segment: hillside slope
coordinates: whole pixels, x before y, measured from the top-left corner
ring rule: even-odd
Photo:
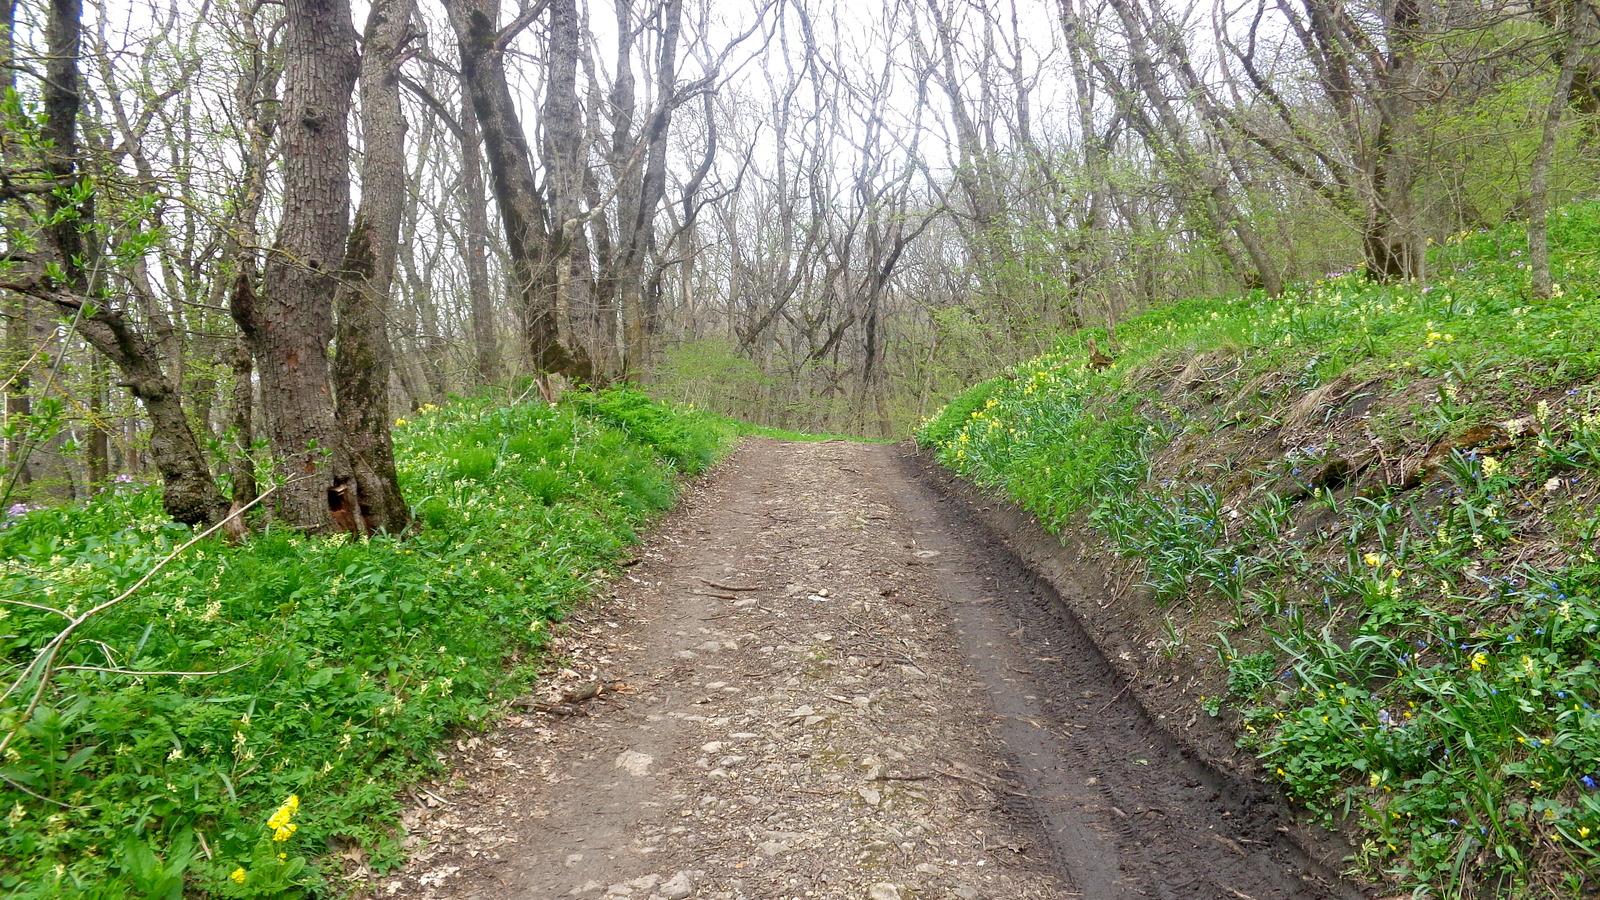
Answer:
[[[1434,251],[1439,274],[1429,286],[1367,284],[1356,274],[1334,274],[1275,300],[1259,296],[1183,301],[1104,331],[1068,335],[1055,350],[967,391],[924,425],[918,440],[953,471],[1014,500],[1060,537],[1077,572],[1101,571],[1108,597],[1079,611],[1120,654],[1151,702],[1180,722],[1213,715],[1261,770],[1315,818],[1346,831],[1354,848],[1352,866],[1369,878],[1429,896],[1575,896],[1595,891],[1600,835],[1600,688],[1593,663],[1600,648],[1600,565],[1595,561],[1600,467],[1600,205],[1579,205],[1551,217],[1558,298],[1540,305],[1526,301],[1525,237],[1515,229],[1460,235]],[[1090,337],[1116,357],[1110,366],[1090,366]]]

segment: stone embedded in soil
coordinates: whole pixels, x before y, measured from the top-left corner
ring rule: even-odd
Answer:
[[[623,770],[634,776],[644,776],[648,774],[650,766],[654,763],[653,757],[628,749],[618,756],[614,766]]]
[[[885,882],[878,882],[869,887],[868,900],[904,900],[904,895],[901,888],[897,885]]]
[[[663,900],[685,900],[693,895],[694,889],[693,881],[688,871],[679,871],[665,882],[661,884],[657,892]]]

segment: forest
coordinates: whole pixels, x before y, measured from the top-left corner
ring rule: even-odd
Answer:
[[[903,434],[962,385],[1047,347],[1054,333],[1189,296],[1249,288],[1277,296],[1293,281],[1357,267],[1377,280],[1427,280],[1426,246],[1510,219],[1530,220],[1592,185],[1593,118],[1600,90],[1586,4],[1036,4],[896,3],[873,11],[795,4],[549,4],[522,7],[375,5],[359,24],[343,6],[12,6],[8,121],[7,504],[79,496],[115,476],[160,477],[174,518],[207,523],[276,482],[278,513],[304,526],[335,527],[323,507],[357,508],[380,530],[403,522],[386,432],[394,412],[521,376],[553,375],[575,384],[642,383],[664,397],[776,426],[884,437]],[[1536,234],[1528,252],[1535,293],[1548,292],[1546,240]]]
[[[1587,473],[1598,464],[1591,408],[1600,158],[1600,10],[1592,0],[892,0],[876,5],[807,0],[137,0],[0,0],[0,392],[4,392],[0,504],[0,799],[12,807],[0,849],[0,888],[17,897],[334,896],[333,852],[398,866],[394,792],[436,766],[435,743],[483,721],[536,674],[549,625],[602,586],[678,490],[750,435],[916,441],[951,469],[1021,504],[1054,531],[1090,530],[1132,564],[1170,643],[1219,596],[1237,626],[1219,650],[1227,687],[1206,706],[1275,768],[1289,798],[1322,817],[1381,770],[1372,759],[1276,749],[1257,733],[1323,710],[1271,695],[1271,668],[1315,656],[1339,686],[1399,677],[1368,659],[1329,662],[1372,638],[1455,615],[1486,591],[1456,582],[1467,557],[1535,538],[1553,557],[1502,559],[1589,585]],[[1436,832],[1376,823],[1354,866],[1430,897],[1592,889],[1600,806],[1581,786],[1600,774],[1593,730],[1541,765],[1565,774],[1568,799],[1500,798],[1572,828],[1495,829],[1501,840],[1435,846]],[[1341,553],[1340,590],[1368,606],[1344,641],[1277,621]],[[1490,507],[1497,531],[1379,503],[1450,471],[1461,508]],[[277,858],[299,799],[315,786],[330,793],[310,827],[326,847]],[[1385,535],[1459,528],[1424,576]],[[1552,650],[1548,665],[1592,692],[1591,630]],[[1501,803],[1425,796],[1438,821],[1501,820]],[[1506,524],[1507,490],[1554,502],[1568,477],[1573,499]],[[1256,552],[1350,517],[1343,544]],[[1333,408],[1363,390],[1388,394],[1342,437]],[[1453,664],[1494,667],[1452,619]],[[1403,572],[1444,598],[1439,609],[1402,604]],[[1249,511],[1280,462],[1296,489],[1268,488],[1277,512]],[[1499,729],[1499,762],[1548,738]],[[1328,504],[1326,521],[1290,511],[1307,498]],[[1221,519],[1261,515],[1250,537]],[[1236,434],[1269,428],[1271,452]],[[1496,639],[1523,632],[1496,612]]]

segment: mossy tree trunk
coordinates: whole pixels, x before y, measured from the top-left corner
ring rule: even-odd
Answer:
[[[405,198],[405,122],[400,102],[399,66],[408,39],[412,0],[377,0],[371,6],[363,46],[360,79],[363,132],[362,199],[348,238],[342,283],[336,299],[337,320],[334,377],[338,419],[358,484],[360,525],[364,530],[397,533],[409,525],[409,511],[400,490],[390,430],[391,408],[389,384],[393,366],[393,350],[387,326]]]

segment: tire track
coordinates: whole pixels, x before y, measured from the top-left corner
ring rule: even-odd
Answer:
[[[1240,783],[1190,757],[1145,711],[1052,588],[1016,557],[959,500],[940,493],[920,476],[920,462],[903,448],[884,448],[885,462],[905,484],[895,493],[922,546],[939,554],[931,558],[963,648],[986,687],[1029,809],[1018,810],[1040,824],[1052,840],[1063,875],[1086,898],[1148,897],[1181,900],[1211,896],[1260,900],[1318,900],[1361,897],[1362,893],[1310,858],[1287,835],[1288,813],[1264,787]]]

